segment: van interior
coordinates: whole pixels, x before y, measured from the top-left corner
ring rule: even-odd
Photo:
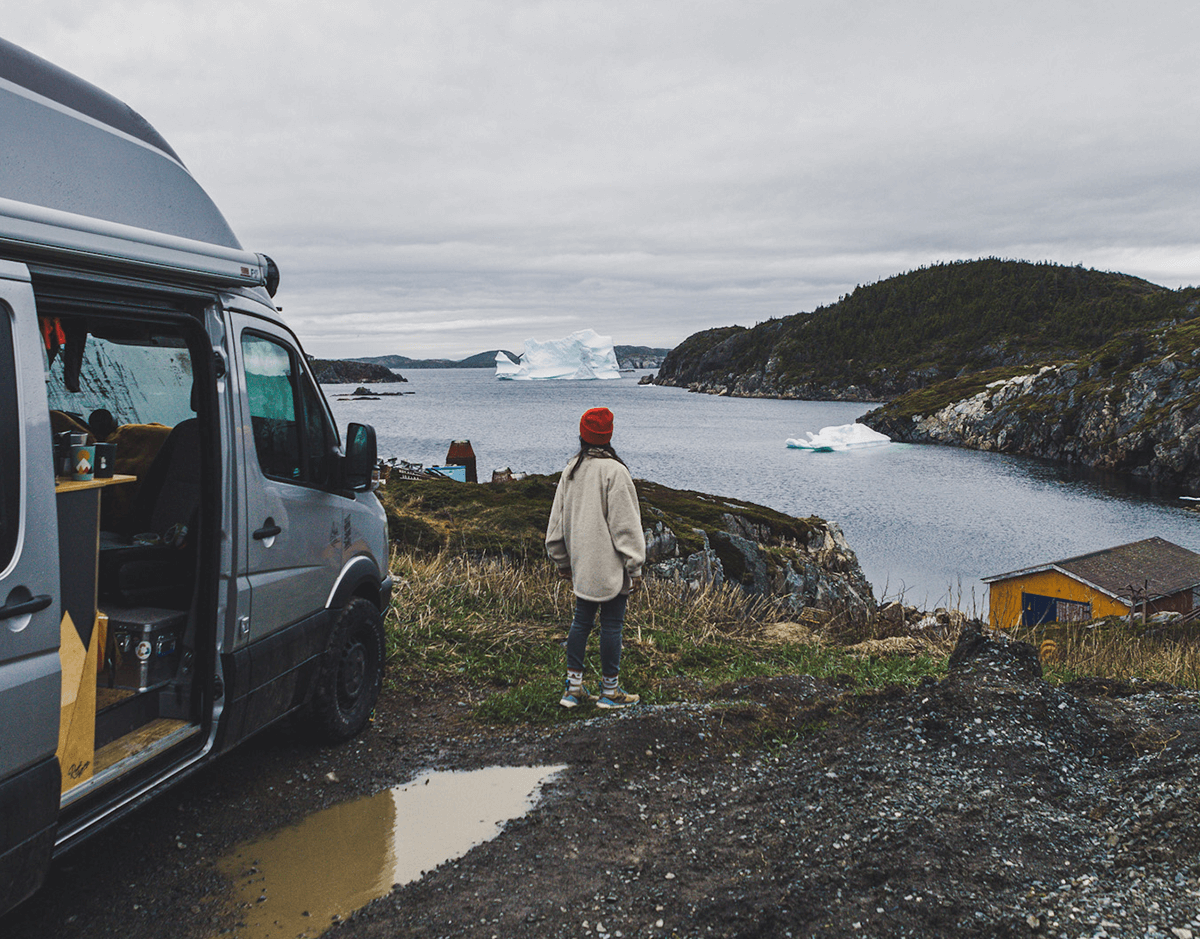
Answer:
[[[215,430],[215,380],[211,348],[202,329],[203,307],[177,301],[139,302],[135,308],[111,299],[104,302],[51,296],[38,298],[55,461],[55,483],[63,608],[62,634],[63,710],[58,749],[63,781],[62,805],[79,802],[111,781],[147,767],[189,741],[198,748],[213,665],[200,650],[213,648],[215,602],[200,602],[201,595],[217,589],[214,569],[219,437]],[[95,476],[85,479],[89,459]]]

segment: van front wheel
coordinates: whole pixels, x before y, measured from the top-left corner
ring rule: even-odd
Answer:
[[[319,673],[310,708],[314,731],[327,742],[341,742],[358,734],[367,723],[379,697],[382,685],[384,654],[384,635],[382,618],[375,606],[365,599],[357,598],[350,601],[339,614]]]

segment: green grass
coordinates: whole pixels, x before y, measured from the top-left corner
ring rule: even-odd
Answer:
[[[547,723],[577,719],[580,715],[557,707],[565,665],[563,646],[575,603],[568,584],[555,576],[548,564],[407,554],[395,558],[398,591],[387,619],[389,680],[395,688],[416,690],[443,682],[460,682],[491,691],[472,716],[492,723]],[[801,626],[782,634],[773,624],[792,619],[774,604],[750,597],[731,587],[694,591],[679,584],[651,581],[631,601],[626,619],[622,667],[622,683],[652,705],[698,698],[716,700],[722,687],[748,678],[801,673],[833,680],[863,693],[894,684],[912,685],[927,676],[944,676],[948,649],[921,656],[855,655]],[[597,633],[589,643],[589,678],[594,684],[598,668]]]
[[[888,417],[898,419],[911,419],[914,415],[928,416],[951,404],[968,399],[981,392],[992,382],[1005,380],[1035,372],[1040,366],[1000,367],[956,377],[904,394],[885,406],[883,413]]]
[[[447,480],[391,480],[377,492],[387,514],[391,540],[402,548],[422,553],[521,558],[543,558],[545,530],[558,480],[557,476],[531,475],[522,480],[494,485],[467,485]],[[803,543],[822,526],[821,520],[796,518],[751,502],[686,490],[678,490],[646,480],[637,481],[642,518],[648,526],[661,521],[672,529],[685,553],[702,550],[705,541],[698,528],[708,532],[711,538],[725,531],[727,515],[733,513],[760,532],[767,547],[784,552],[783,544]],[[740,554],[727,551],[729,563],[742,564]]]

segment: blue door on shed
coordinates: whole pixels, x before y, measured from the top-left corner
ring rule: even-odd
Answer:
[[[1028,627],[1040,625],[1057,620],[1057,598],[1022,592],[1022,625]]]

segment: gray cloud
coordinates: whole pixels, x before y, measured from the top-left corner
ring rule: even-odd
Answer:
[[[951,3],[695,2],[383,2],[168,5],[145,2],[50,0],[7,16],[6,37],[114,92],[161,130],[217,200],[247,247],[274,255],[282,268],[284,313],[315,354],[463,355],[590,326],[622,342],[670,345],[699,328],[762,320],[831,302],[854,286],[937,260],[990,255],[1052,260],[1127,271],[1172,286],[1198,282],[1197,69],[1190,46],[1200,11],[1183,1],[1143,5],[1018,0],[1001,6]]]

